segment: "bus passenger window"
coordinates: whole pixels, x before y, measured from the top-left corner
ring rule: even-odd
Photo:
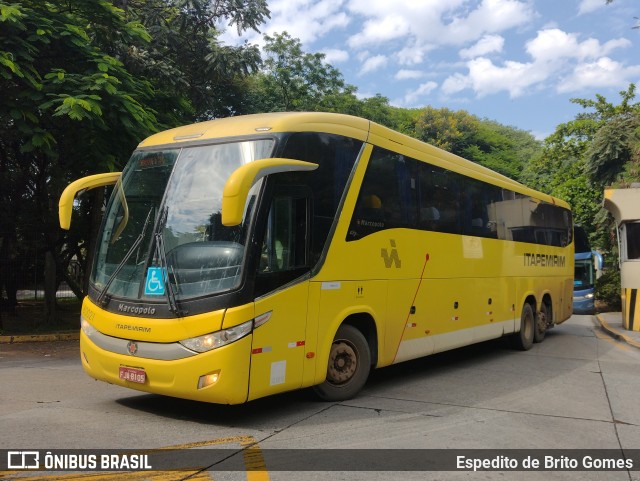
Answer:
[[[411,228],[415,226],[417,216],[416,193],[417,184],[416,179],[416,168],[417,161],[399,154],[376,147],[372,154],[364,177],[347,236],[347,241],[357,240],[364,237],[385,229],[402,228]]]

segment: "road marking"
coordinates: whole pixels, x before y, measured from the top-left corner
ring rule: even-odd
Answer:
[[[14,481],[121,481],[124,477],[128,480],[169,481],[188,479],[192,481],[210,481],[215,479],[205,467],[199,469],[190,467],[183,470],[161,471],[94,472],[42,475],[34,476],[35,471],[8,471],[0,472],[4,479]],[[229,437],[169,446],[151,449],[137,452],[139,454],[156,453],[164,451],[170,451],[192,449],[210,446],[217,446],[229,444],[239,444],[242,449],[247,481],[269,481],[269,476],[261,449],[256,439],[251,436],[235,436]],[[40,474],[44,471],[36,471]]]
[[[596,330],[595,333],[596,338],[603,340],[622,350],[626,351],[630,351],[632,349],[628,345],[613,338],[610,335]]]

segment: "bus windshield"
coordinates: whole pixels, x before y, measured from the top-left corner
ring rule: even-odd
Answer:
[[[248,197],[242,224],[228,228],[221,224],[222,193],[226,181],[232,172],[242,165],[271,155],[274,143],[270,138],[212,145],[196,146],[160,151],[138,151],[134,153],[115,188],[106,211],[98,243],[92,278],[92,282],[102,298],[106,296],[127,299],[161,300],[162,296],[184,299],[209,295],[236,288],[240,282],[249,222],[254,201],[260,183],[256,184]]]
[[[578,291],[593,288],[594,286],[594,274],[593,261],[590,253],[589,252],[588,257],[580,258],[576,254],[575,265],[574,290]]]

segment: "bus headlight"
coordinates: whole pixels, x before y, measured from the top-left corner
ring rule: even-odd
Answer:
[[[594,294],[593,293],[589,293],[585,295],[585,298],[588,299],[592,299],[594,298]]]
[[[81,317],[81,328],[85,335],[90,338],[91,336],[97,332],[97,331],[82,315]]]
[[[248,335],[253,330],[253,319],[237,326],[205,335],[179,341],[182,345],[191,350],[201,353],[209,351],[226,345],[234,342]]]

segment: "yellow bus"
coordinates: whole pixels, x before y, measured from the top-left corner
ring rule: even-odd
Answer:
[[[122,173],[97,174],[75,181],[62,193],[59,206],[61,227],[68,229],[77,192],[115,183],[101,226],[88,292],[81,313],[81,359],[84,370],[95,379],[146,392],[215,403],[237,404],[276,393],[312,386],[325,401],[352,398],[364,386],[371,369],[507,335],[516,347],[525,351],[544,338],[547,329],[567,319],[572,313],[574,247],[571,211],[566,202],[532,190],[500,174],[364,119],[329,113],[271,113],[213,120],[157,133],[140,143]]]

